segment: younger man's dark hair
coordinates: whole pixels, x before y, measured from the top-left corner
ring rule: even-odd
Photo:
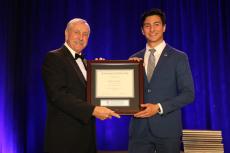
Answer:
[[[146,18],[153,15],[156,15],[160,17],[163,25],[167,24],[166,23],[166,17],[164,12],[159,9],[155,8],[153,9],[152,9],[143,13],[141,17],[141,26],[143,29],[143,25]]]

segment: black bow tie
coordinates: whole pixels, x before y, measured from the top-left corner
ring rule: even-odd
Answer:
[[[78,60],[76,59],[81,58],[83,61],[84,59],[84,55],[80,54],[82,55],[80,55],[76,53],[75,56],[75,60]]]

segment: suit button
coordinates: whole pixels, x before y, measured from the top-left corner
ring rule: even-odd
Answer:
[[[150,93],[151,91],[151,89],[148,89],[147,92]]]

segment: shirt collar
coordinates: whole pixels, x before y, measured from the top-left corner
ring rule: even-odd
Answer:
[[[162,42],[155,47],[153,48],[156,50],[156,54],[161,54],[166,45],[165,41],[163,40]],[[149,49],[153,49],[149,47],[147,43],[146,46],[146,53]]]
[[[75,54],[77,53],[78,54],[77,52],[76,52],[71,48],[70,47],[67,43],[66,41],[64,44],[68,49],[74,58],[75,58]],[[82,53],[79,54],[80,56],[81,54]]]

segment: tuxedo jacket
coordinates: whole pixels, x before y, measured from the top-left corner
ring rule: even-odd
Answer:
[[[180,137],[182,129],[181,112],[181,108],[188,104],[192,102],[194,98],[194,86],[191,72],[187,56],[186,54],[171,47],[167,44],[163,51],[155,68],[150,82],[148,82],[147,77],[145,72],[144,75],[144,103],[160,103],[163,109],[163,115],[157,114],[154,116],[144,119],[132,118],[130,125],[130,136],[138,136],[138,134],[143,133],[143,130],[149,129],[154,136],[162,138],[172,137]],[[144,59],[145,49],[143,49],[130,57],[138,57]]]
[[[95,130],[95,119],[92,114],[94,108],[95,107],[86,102],[86,82],[82,73],[69,50],[64,46],[59,49],[49,52],[46,57],[42,69],[42,74],[45,85],[47,96],[47,115],[45,137],[45,152],[52,153],[96,153]]]

